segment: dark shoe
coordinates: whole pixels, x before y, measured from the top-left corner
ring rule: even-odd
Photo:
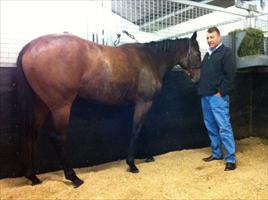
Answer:
[[[203,161],[208,162],[215,160],[222,160],[223,158],[223,156],[222,156],[218,158],[216,158],[211,155],[212,156],[207,157],[202,159]]]
[[[225,168],[226,169],[223,171],[228,171],[236,169],[236,164],[234,163],[228,163],[227,161]]]

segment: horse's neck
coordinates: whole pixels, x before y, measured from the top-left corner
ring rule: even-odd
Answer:
[[[168,71],[169,71],[177,64],[175,58],[174,60],[175,56],[176,55],[171,55],[167,53],[163,54],[159,56],[158,55],[157,70],[158,71],[161,78],[163,79],[163,78]]]
[[[161,77],[162,78],[164,77],[166,73],[172,69],[173,67],[179,63],[181,58],[177,57],[180,55],[185,53],[185,39],[180,39],[176,41],[173,42],[177,42],[172,44],[174,44],[178,47],[176,48],[173,46],[172,48],[174,49],[170,49],[162,52],[157,55],[155,55],[156,61],[157,59],[158,70]]]

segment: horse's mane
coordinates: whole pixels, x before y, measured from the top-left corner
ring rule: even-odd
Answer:
[[[180,39],[167,39],[159,41],[154,41],[147,43],[143,43],[142,45],[144,49],[157,53],[162,53],[175,52],[182,48],[188,47],[189,41],[189,39],[187,38],[184,38]]]

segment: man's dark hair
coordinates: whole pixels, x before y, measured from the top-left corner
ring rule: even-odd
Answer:
[[[212,27],[207,30],[208,33],[217,32],[218,35],[220,35],[220,32],[218,28],[216,27]]]

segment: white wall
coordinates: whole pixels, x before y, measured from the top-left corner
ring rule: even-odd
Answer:
[[[14,65],[18,53],[23,46],[31,40],[39,36],[47,34],[68,32],[89,40],[92,40],[94,34],[96,42],[96,36],[98,36],[98,43],[109,45],[113,45],[113,42],[117,39],[117,34],[121,34],[120,42],[119,44],[131,42],[146,42],[159,39],[159,37],[153,34],[141,32],[139,31],[139,27],[111,12],[111,1],[107,0],[90,1],[86,0],[35,0],[0,0],[0,65],[3,66]],[[135,41],[123,33],[122,30],[126,30],[136,38]]]
[[[92,3],[89,1],[78,1],[74,3],[74,1],[23,1],[1,1],[1,32],[10,34],[14,37],[23,37],[31,38],[36,37],[40,35],[51,33],[58,33],[66,31],[73,32],[84,37],[86,33],[86,26],[87,12],[93,12],[96,10],[92,10],[90,4]]]
[[[40,1],[42,0],[34,1],[13,1],[15,0],[9,1],[5,0],[1,1],[0,12],[0,40],[0,63],[4,66],[9,63],[14,63],[20,49],[29,41],[41,35],[52,33],[60,33],[67,31],[78,35],[82,37],[86,37],[87,29],[86,30],[87,18],[87,13],[97,11],[91,9],[91,1]]]

